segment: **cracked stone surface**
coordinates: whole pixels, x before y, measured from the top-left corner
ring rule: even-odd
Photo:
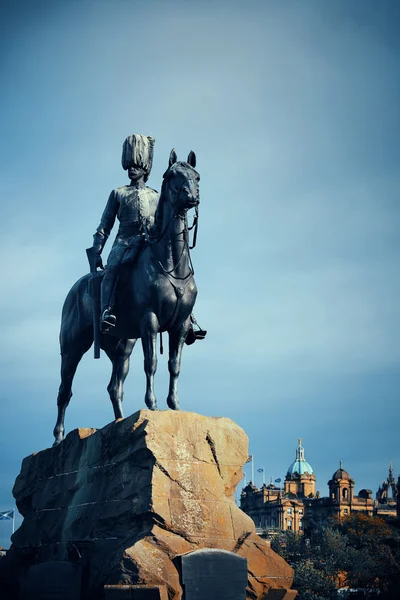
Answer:
[[[72,431],[60,445],[25,458],[13,491],[19,511],[25,519],[13,537],[13,548],[39,546],[41,560],[66,560],[68,542],[85,542],[85,558],[90,566],[87,585],[88,596],[104,585],[127,584],[166,585],[169,600],[181,600],[182,591],[176,556],[200,548],[218,548],[235,552],[248,560],[248,599],[261,600],[278,588],[290,589],[294,572],[255,532],[254,522],[235,505],[234,491],[242,476],[242,467],[248,458],[248,441],[245,432],[228,418],[207,417],[187,412],[141,410],[100,430],[80,429]]]

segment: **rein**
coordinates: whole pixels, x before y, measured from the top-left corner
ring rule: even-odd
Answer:
[[[143,228],[146,240],[150,245],[151,247],[160,241],[175,218],[179,217],[185,223],[184,228],[178,235],[183,234],[183,239],[184,245],[180,256],[176,264],[172,267],[171,271],[167,271],[161,262],[157,257],[156,260],[163,273],[173,286],[175,290],[175,285],[170,278],[180,281],[184,281],[194,275],[194,269],[189,250],[190,251],[195,245],[189,247],[188,238],[188,233],[196,224],[195,236],[197,232],[197,222],[195,223],[196,216],[191,227],[187,227],[185,218],[178,214],[174,214],[160,236],[152,236],[155,238],[159,238],[152,242],[146,224],[143,224]],[[190,265],[188,274],[183,277],[173,276],[173,272],[179,264],[184,254],[185,249],[187,249],[189,262]]]
[[[197,240],[198,225],[199,217],[199,213],[198,204],[195,208],[195,215],[193,219],[193,223],[192,226],[187,228],[187,231],[191,231],[194,227],[193,243],[193,246],[189,246],[189,250],[195,248]]]
[[[149,234],[148,228],[145,222],[143,222],[142,226],[146,241],[151,246],[160,242],[168,230],[174,219],[179,218],[185,223],[182,231],[177,235],[183,234],[184,245],[180,256],[177,263],[172,267],[171,271],[167,271],[162,264],[160,260],[156,259],[163,273],[167,278],[171,277],[178,280],[184,280],[194,274],[194,269],[190,254],[190,250],[195,248],[197,241],[199,214],[198,204],[196,207],[192,225],[188,228],[186,215],[184,216],[180,215],[176,210],[168,223],[160,233],[153,236]],[[185,248],[187,248],[190,267],[189,274],[184,277],[177,277],[172,274],[181,261]],[[189,244],[189,231],[193,230],[194,228],[193,243],[191,247]]]
[[[182,219],[184,218],[176,212],[172,217],[161,233],[151,236],[148,231],[147,225],[143,222],[142,226],[145,236],[146,240],[149,245],[153,245],[157,243],[162,239],[169,228],[174,219],[178,217]],[[186,226],[186,220],[185,225],[183,230],[185,241],[186,243],[186,232],[190,231],[194,229],[193,241],[193,245],[188,247],[189,251],[195,248],[197,242],[197,238],[199,215],[198,204],[195,208],[195,213],[191,227]]]
[[[142,226],[146,241],[148,243],[154,257],[160,268],[162,273],[173,287],[176,297],[176,303],[172,314],[163,325],[159,327],[160,337],[160,354],[163,354],[162,329],[164,329],[174,321],[180,301],[184,294],[187,285],[194,274],[194,269],[190,254],[190,250],[196,246],[197,238],[199,214],[198,205],[195,208],[195,213],[192,225],[188,228],[187,221],[187,215],[181,215],[176,209],[173,215],[160,233],[152,236],[149,232],[147,224],[144,221]],[[182,231],[177,234],[177,237],[182,234],[183,238],[183,245],[181,254],[176,264],[173,265],[171,271],[167,271],[160,260],[154,254],[153,246],[161,241],[173,222],[177,218],[184,222]],[[187,251],[189,266],[189,273],[183,277],[177,277],[173,273],[180,263],[186,249]],[[189,231],[194,230],[193,243],[190,247],[189,240]],[[181,285],[177,284],[181,281]]]

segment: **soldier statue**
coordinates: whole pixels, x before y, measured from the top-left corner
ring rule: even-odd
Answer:
[[[93,250],[96,255],[96,266],[103,268],[101,253],[113,227],[116,217],[119,221],[119,227],[117,235],[109,255],[101,286],[101,319],[100,328],[103,333],[109,332],[115,326],[116,318],[113,309],[115,290],[121,264],[128,249],[130,260],[134,260],[145,243],[145,236],[144,227],[151,233],[155,220],[155,215],[159,199],[159,193],[146,185],[152,166],[155,139],[150,136],[134,134],[127,137],[123,145],[122,158],[122,168],[128,172],[130,184],[118,188],[112,191],[110,195],[99,225],[94,235]],[[200,328],[194,330],[192,325],[189,331],[185,342],[190,345],[197,339],[204,339],[206,332]],[[192,314],[191,320],[193,324],[198,324]]]

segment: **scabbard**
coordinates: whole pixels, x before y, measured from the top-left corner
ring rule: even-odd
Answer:
[[[91,287],[93,323],[94,345],[94,359],[100,359],[100,310],[101,312],[100,297],[101,275],[97,270],[96,263],[96,257],[93,248],[88,248],[86,251],[90,267],[91,277]]]

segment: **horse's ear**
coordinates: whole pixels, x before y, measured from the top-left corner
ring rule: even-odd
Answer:
[[[175,163],[177,162],[177,155],[175,149],[172,149],[170,153],[169,160],[169,167],[170,167]]]
[[[187,163],[194,168],[196,167],[196,156],[194,152],[194,151],[191,150],[188,156]]]

